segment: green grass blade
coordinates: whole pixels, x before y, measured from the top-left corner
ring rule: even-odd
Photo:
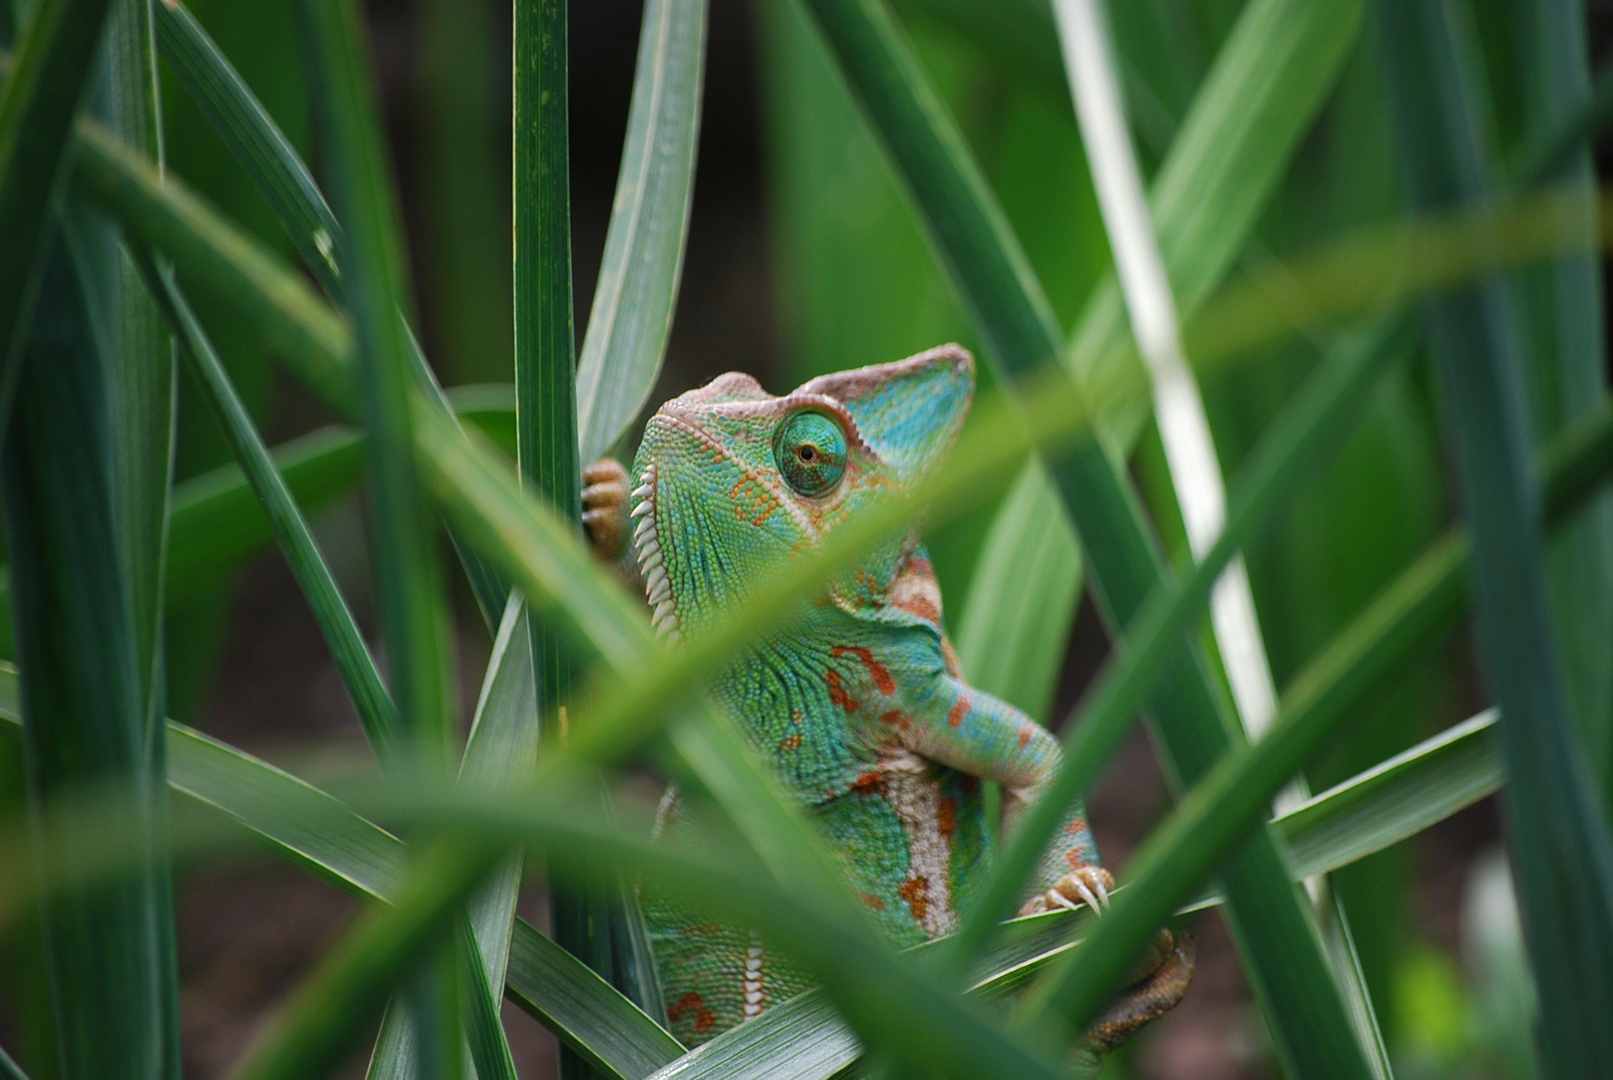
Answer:
[[[342,261],[347,303],[356,329],[361,409],[371,450],[368,458],[381,621],[390,659],[391,689],[400,722],[400,746],[444,763],[452,727],[447,659],[447,620],[440,570],[433,550],[434,537],[414,459],[409,400],[413,371],[406,329],[398,314],[404,307],[402,255],[396,232],[397,216],[377,120],[359,13],[354,3],[304,4],[316,94],[323,96],[326,120],[321,133],[337,217],[344,225],[347,258]]]
[[[208,337],[170,276],[151,265],[148,278],[153,295],[160,298],[166,314],[181,335],[194,372],[207,393],[239,461],[270,520],[276,539],[313,613],[374,750],[385,760],[395,749],[393,742],[398,732],[396,711],[358,626],[287,485],[281,477]]]
[[[645,5],[631,109],[605,251],[577,371],[578,430],[581,460],[589,463],[609,450],[621,437],[646,402],[661,367],[676,299],[692,200],[702,89],[706,28],[706,0],[678,3],[671,0],[653,0]]]
[[[548,501],[563,519],[575,522],[581,514],[576,355],[573,324],[568,85],[568,0],[522,0],[515,6],[514,127],[514,362],[517,403],[518,464],[522,481]],[[550,917],[553,938],[603,975],[613,972],[609,909],[596,891],[563,886],[552,891]],[[529,616],[529,634],[538,705],[545,739],[559,739],[558,708],[570,696],[572,671],[554,634]],[[562,1048],[559,1069],[568,1080],[588,1075],[581,1061]]]
[[[1525,382],[1533,371],[1506,282],[1493,278],[1427,305],[1428,324],[1439,365],[1441,398],[1464,515],[1473,535],[1472,580],[1479,650],[1487,680],[1502,710],[1500,728],[1509,794],[1505,802],[1514,872],[1541,1008],[1540,1051],[1548,1076],[1592,1076],[1613,1053],[1613,1034],[1596,1019],[1613,1009],[1613,839],[1575,728],[1548,605],[1542,503]],[[1481,200],[1488,194],[1488,161],[1478,137],[1485,121],[1475,100],[1471,45],[1440,4],[1382,5],[1379,15],[1391,77],[1408,193],[1419,210]]]
[[[518,920],[512,936],[506,990],[511,999],[535,1017],[596,1070],[626,1080],[637,1080],[685,1054],[684,1048],[669,1033],[595,972],[527,923]]]
[[[27,1075],[11,1056],[0,1047],[0,1076],[7,1080],[28,1080]]]
[[[343,239],[339,226],[304,162],[250,89],[183,6],[164,7],[157,13],[163,50],[190,95],[246,171],[329,296],[340,303],[346,300],[346,286],[339,271]],[[508,590],[479,557],[449,531],[489,628],[494,628]],[[446,409],[450,407],[415,338],[404,325],[406,352],[416,380]]]
[[[209,289],[213,298],[225,304],[321,397],[337,406],[345,416],[356,413],[352,330],[344,318],[326,305],[286,263],[230,225],[201,200],[177,183],[163,181],[98,125],[79,124],[75,178],[85,193],[115,214],[187,273],[188,278]]]
[[[980,551],[960,618],[953,623],[953,641],[961,664],[973,685],[1012,703],[1039,720],[1048,719],[1082,585],[1081,559],[1072,524],[1048,529],[1032,518],[1049,512],[1065,514],[1043,464],[1037,461],[1026,464],[994,520]]]
[[[459,775],[460,783],[497,788],[520,777],[534,757],[538,746],[536,699],[524,606],[512,596],[498,630]],[[468,905],[468,918],[480,951],[480,962],[495,1001],[504,981],[503,974],[508,958],[510,928],[513,922],[522,864],[517,857],[500,866],[483,890]]]
[[[42,251],[50,225],[49,204],[62,185],[64,153],[111,0],[47,0],[36,7],[24,29],[11,72],[0,87],[0,235],[8,238],[0,253],[0,419],[8,415],[21,361],[20,354],[43,267]]]
[[[1290,860],[1298,877],[1325,871],[1370,855],[1418,833],[1499,789],[1503,775],[1495,738],[1496,711],[1489,710],[1452,727],[1307,801],[1272,823],[1288,844]]]
[[[14,578],[14,615],[20,659],[28,674],[21,695],[29,808],[38,823],[38,860],[46,878],[59,874],[73,854],[56,841],[42,815],[54,801],[96,783],[123,784],[117,810],[128,831],[129,868],[113,881],[54,897],[44,911],[58,1059],[64,1077],[124,1077],[152,1080],[167,1075],[169,1048],[165,964],[167,890],[158,880],[164,819],[153,738],[148,729],[129,560],[114,494],[111,363],[99,353],[93,328],[109,314],[96,307],[82,283],[103,273],[74,226],[64,222],[27,343],[3,463],[5,532]]]
[[[110,427],[114,511],[131,588],[131,608],[147,761],[153,792],[164,793],[165,747],[163,720],[167,712],[164,590],[170,501],[177,435],[175,341],[145,284],[133,251],[117,242],[111,226],[97,226],[109,289],[100,302],[110,306],[115,348],[109,381]],[[101,105],[109,128],[150,162],[162,166],[164,154],[154,59],[151,0],[116,0],[106,20],[101,77],[105,91]],[[160,972],[164,1076],[179,1080],[181,1058],[178,971],[172,872],[166,860],[155,855],[149,870],[157,941],[154,962]],[[153,802],[158,835],[165,827],[166,799],[159,797]]]
[[[157,40],[163,56],[172,67],[184,87],[260,189],[283,224],[299,255],[334,299],[342,295],[335,259],[339,229],[335,218],[294,148],[201,26],[183,4],[165,2],[154,5]]]
[[[1548,585],[1567,691],[1589,754],[1593,779],[1606,805],[1613,806],[1613,657],[1604,646],[1613,636],[1613,500],[1602,499],[1550,543],[1547,558]],[[1522,324],[1536,362],[1533,391],[1535,438],[1542,443],[1607,398],[1608,388],[1604,364],[1606,334],[1599,259],[1580,254],[1519,272],[1514,279]],[[1522,8],[1510,23],[1522,32],[1505,36],[1517,56],[1526,125],[1548,133],[1565,121],[1572,121],[1574,106],[1590,97],[1589,60],[1583,5],[1575,0],[1555,0]],[[1594,223],[1598,212],[1595,174],[1589,148],[1582,145],[1557,165],[1556,177],[1581,195],[1586,224]]]

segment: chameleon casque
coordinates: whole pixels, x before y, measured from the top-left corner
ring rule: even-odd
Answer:
[[[894,944],[908,946],[950,933],[989,856],[983,779],[1001,784],[1003,827],[1008,830],[1057,773],[1061,750],[1052,735],[1016,707],[966,684],[944,631],[939,587],[915,525],[907,535],[878,547],[836,581],[801,617],[757,644],[710,687],[775,773],[803,803],[843,860],[851,885]],[[770,395],[750,376],[732,372],[666,403],[647,423],[631,476],[608,458],[585,469],[585,523],[602,557],[623,556],[632,522],[631,553],[660,633],[676,643],[747,600],[748,584],[782,557],[807,549],[888,488],[906,488],[947,455],[974,396],[974,361],[964,349],[950,344],[901,361],[818,377],[782,398]],[[673,1033],[687,1045],[699,1044],[811,986],[804,974],[747,930],[705,921],[646,890],[644,906]],[[1162,930],[1139,982],[1088,1032],[1088,1043],[1105,1050],[1180,1000],[1193,971],[1192,939]],[[1040,865],[1035,890],[1021,914],[1084,903],[1102,909],[1110,885],[1078,804]],[[663,830],[677,827],[677,795],[670,790],[660,815]]]

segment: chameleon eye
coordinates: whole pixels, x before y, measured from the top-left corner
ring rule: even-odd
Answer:
[[[834,419],[820,412],[805,410],[790,414],[781,424],[774,442],[775,458],[782,475],[792,489],[803,496],[820,496],[832,490],[844,474],[847,450],[846,435]]]

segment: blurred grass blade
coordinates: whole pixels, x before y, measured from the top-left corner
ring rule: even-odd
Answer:
[[[1535,981],[1541,997],[1539,1050],[1548,1076],[1597,1076],[1613,1056],[1613,1031],[1599,1020],[1613,1010],[1613,840],[1574,725],[1548,605],[1542,503],[1525,387],[1533,369],[1505,280],[1495,277],[1426,305],[1440,375],[1439,386],[1463,511],[1473,535],[1472,581],[1478,643],[1488,683],[1502,711],[1499,727],[1507,771],[1510,850]],[[1479,141],[1486,124],[1475,98],[1472,47],[1445,6],[1421,1],[1379,6],[1409,198],[1420,211],[1483,200],[1488,194],[1486,150]]]
[[[1547,579],[1568,697],[1588,752],[1592,778],[1606,808],[1613,807],[1613,654],[1605,646],[1613,637],[1613,498],[1604,497],[1550,543],[1547,555]],[[1598,258],[1574,254],[1514,275],[1522,325],[1537,369],[1531,381],[1535,441],[1543,442],[1608,397],[1602,277]],[[1526,125],[1547,135],[1566,120],[1572,122],[1575,105],[1591,98],[1584,7],[1578,0],[1548,0],[1519,9],[1511,24],[1521,32],[1505,35],[1518,64]],[[1599,212],[1595,173],[1589,148],[1583,145],[1556,165],[1556,176],[1579,195],[1585,226],[1595,229]]]
[[[510,783],[529,772],[538,746],[536,699],[524,605],[512,594],[495,639],[459,775],[459,783],[497,788]],[[503,973],[508,959],[510,928],[514,919],[522,862],[518,856],[501,865],[468,906],[468,917],[492,997],[496,1001],[504,982]]]
[[[1184,317],[1191,317],[1218,286],[1245,245],[1260,214],[1322,106],[1357,38],[1365,0],[1253,0],[1243,11],[1194,100],[1151,188],[1150,207],[1178,307]],[[1083,313],[1073,337],[1070,363],[1084,378],[1127,332],[1118,284],[1111,279],[1099,288]]]
[[[346,301],[346,290],[339,263],[343,242],[340,227],[303,161],[253,93],[187,10],[176,3],[172,8],[161,4],[157,20],[164,54],[179,75],[183,85],[257,186],[328,296],[339,303]],[[449,531],[489,627],[494,628],[508,590],[484,562]],[[416,380],[446,409],[449,405],[412,333],[405,324],[406,352]]]
[[[954,647],[971,684],[1012,703],[1042,723],[1048,720],[1083,582],[1080,550],[1044,465],[1039,460],[1028,462],[1015,480],[980,549],[960,618],[952,623]],[[1052,512],[1066,517],[1063,527],[1044,528],[1026,517]]]
[[[369,442],[368,487],[381,630],[389,658],[390,688],[398,719],[397,748],[427,777],[446,770],[456,753],[457,734],[447,606],[433,523],[414,451],[412,410],[420,377],[407,324],[409,307],[398,213],[376,102],[362,15],[357,2],[308,0],[299,5],[322,156],[330,178],[331,206],[341,224],[339,263],[344,287],[342,299],[355,327],[360,412]],[[458,1077],[462,1062],[457,964],[451,961],[453,938],[440,935],[440,922],[469,886],[486,875],[489,859],[473,851],[447,853],[425,839],[414,858],[437,867],[443,881],[420,887],[417,914],[404,899],[397,908],[378,914],[325,959],[320,972],[304,982],[301,1000],[289,1006],[291,1034],[266,1044],[245,1072],[296,1077],[300,1055],[335,1055],[390,989],[405,989],[389,1011],[408,1018],[407,1035],[414,1052],[394,1058],[379,1052],[369,1074]],[[319,1013],[332,1007],[347,1011],[338,1019]],[[406,970],[410,976],[401,988],[395,979]]]
[[[664,358],[678,289],[692,199],[701,106],[706,27],[706,0],[652,0],[645,4],[632,104],[604,255],[578,367],[576,383],[580,461],[592,462],[619,441],[648,398]]]
[[[107,207],[139,205],[147,217],[139,221],[132,213],[112,211],[187,274],[187,279],[207,285],[216,300],[229,304],[243,326],[254,333],[316,393],[348,417],[356,414],[352,329],[345,319],[320,299],[307,284],[278,257],[237,230],[182,185],[148,170],[100,126],[81,123],[78,127],[76,176],[88,193]]]
[[[400,747],[444,764],[452,729],[443,587],[422,486],[415,470],[409,399],[413,376],[406,328],[397,314],[404,309],[402,252],[396,234],[397,216],[377,121],[359,12],[352,0],[330,3],[309,1],[300,7],[308,30],[315,93],[325,104],[320,135],[332,181],[333,204],[347,241],[343,271],[347,303],[356,331],[361,410],[371,451],[368,457],[381,622],[390,660],[391,690],[400,723]]]
[[[174,790],[232,817],[281,856],[348,892],[387,902],[396,899],[404,868],[405,848],[396,837],[360,817],[329,796],[284,771],[186,727],[170,722],[171,767],[168,779]],[[675,1040],[601,979],[522,920],[517,920],[510,952],[508,991],[515,1000],[575,1045],[593,1045],[619,1076],[637,1078],[684,1052]],[[16,670],[0,665],[0,716],[15,730],[21,717]]]
[[[335,218],[292,145],[184,4],[164,1],[153,5],[159,48],[186,90],[262,191],[286,229],[299,255],[333,299],[341,296],[335,253],[339,231]]]
[[[23,32],[10,73],[0,85],[0,235],[7,239],[0,247],[0,436],[9,416],[21,360],[20,353],[43,268],[43,253],[51,223],[48,209],[62,182],[65,150],[111,0],[43,0],[35,6]]]
[[[345,1058],[360,1027],[378,1014],[391,989],[441,936],[454,911],[490,863],[492,855],[462,839],[454,843],[434,841],[414,858],[394,904],[369,909],[321,959],[231,1073],[234,1080],[289,1080],[327,1074]],[[443,1048],[457,1066],[459,1046]],[[422,1068],[434,1068],[433,1062],[421,1062]],[[444,1076],[445,1069],[427,1075]]]
[[[44,814],[53,801],[100,781],[123,784],[118,812],[129,828],[130,869],[113,881],[53,897],[43,910],[54,1012],[56,1053],[63,1076],[159,1079],[170,1070],[165,963],[172,938],[162,845],[166,792],[160,785],[160,731],[153,738],[145,721],[139,629],[135,626],[133,568],[115,501],[112,364],[96,347],[109,312],[93,307],[83,280],[105,281],[108,269],[65,216],[28,339],[0,470],[3,474],[5,533],[14,581],[14,614],[20,662],[28,674],[21,693],[29,811],[39,829],[35,851],[45,881],[62,872],[73,853],[54,839]]]
[[[0,1047],[0,1078],[7,1080],[28,1080],[27,1075],[15,1061],[4,1049]]]
[[[161,299],[167,315],[184,340],[185,351],[274,530],[279,546],[311,609],[373,749],[383,761],[396,750],[397,714],[360,630],[285,481],[281,477],[211,343],[170,274],[150,264],[148,281],[153,295]]]

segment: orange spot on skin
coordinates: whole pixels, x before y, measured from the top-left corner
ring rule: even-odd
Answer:
[[[950,841],[956,831],[957,817],[957,801],[950,797],[942,797],[938,800],[937,817],[937,824],[938,830],[944,838]]]
[[[859,892],[858,897],[862,903],[871,909],[877,911],[883,911],[885,908],[885,902],[879,897],[870,893]]]
[[[778,498],[760,482],[749,476],[744,476],[734,484],[729,493],[730,500],[737,518],[754,526],[761,526],[780,505]]]
[[[884,777],[882,772],[872,771],[860,775],[852,785],[852,790],[863,796],[882,794],[884,786]]]
[[[799,711],[792,711],[790,718],[790,722],[793,724],[799,724],[803,723],[803,714]]]
[[[829,688],[829,694],[831,703],[849,714],[857,711],[860,707],[860,703],[849,694],[845,689],[839,672],[831,668],[825,675],[825,681]]]
[[[910,720],[898,710],[891,710],[882,714],[879,719],[883,724],[895,726],[904,730],[910,725]]]
[[[831,649],[831,656],[836,658],[846,655],[853,655],[865,666],[879,691],[886,696],[893,695],[896,689],[895,683],[887,668],[876,660],[870,650],[864,647],[846,646],[836,646]]]
[[[703,999],[698,993],[688,992],[679,997],[675,1002],[668,1006],[667,1012],[670,1019],[677,1021],[690,1012],[703,1008]]]
[[[1089,832],[1088,824],[1084,820],[1079,818],[1075,818],[1068,822],[1064,827],[1064,831],[1071,835],[1083,835]]]
[[[715,1015],[710,1009],[702,1009],[696,1015],[693,1025],[694,1030],[698,1032],[702,1032],[711,1028],[715,1022]]]
[[[793,751],[798,749],[802,744],[802,737],[798,732],[785,738],[780,745],[780,749],[784,751]]]
[[[959,727],[971,710],[971,706],[967,696],[960,696],[957,701],[948,712],[947,720],[950,727]]]
[[[929,879],[921,875],[905,881],[897,890],[898,894],[909,906],[913,919],[918,922],[923,922],[928,906]]]
[[[1034,729],[1027,725],[1021,728],[1019,732],[1019,747],[1022,751],[1027,746],[1034,733]]]
[[[1078,870],[1089,865],[1089,864],[1076,849],[1064,853],[1064,859],[1072,870]]]

